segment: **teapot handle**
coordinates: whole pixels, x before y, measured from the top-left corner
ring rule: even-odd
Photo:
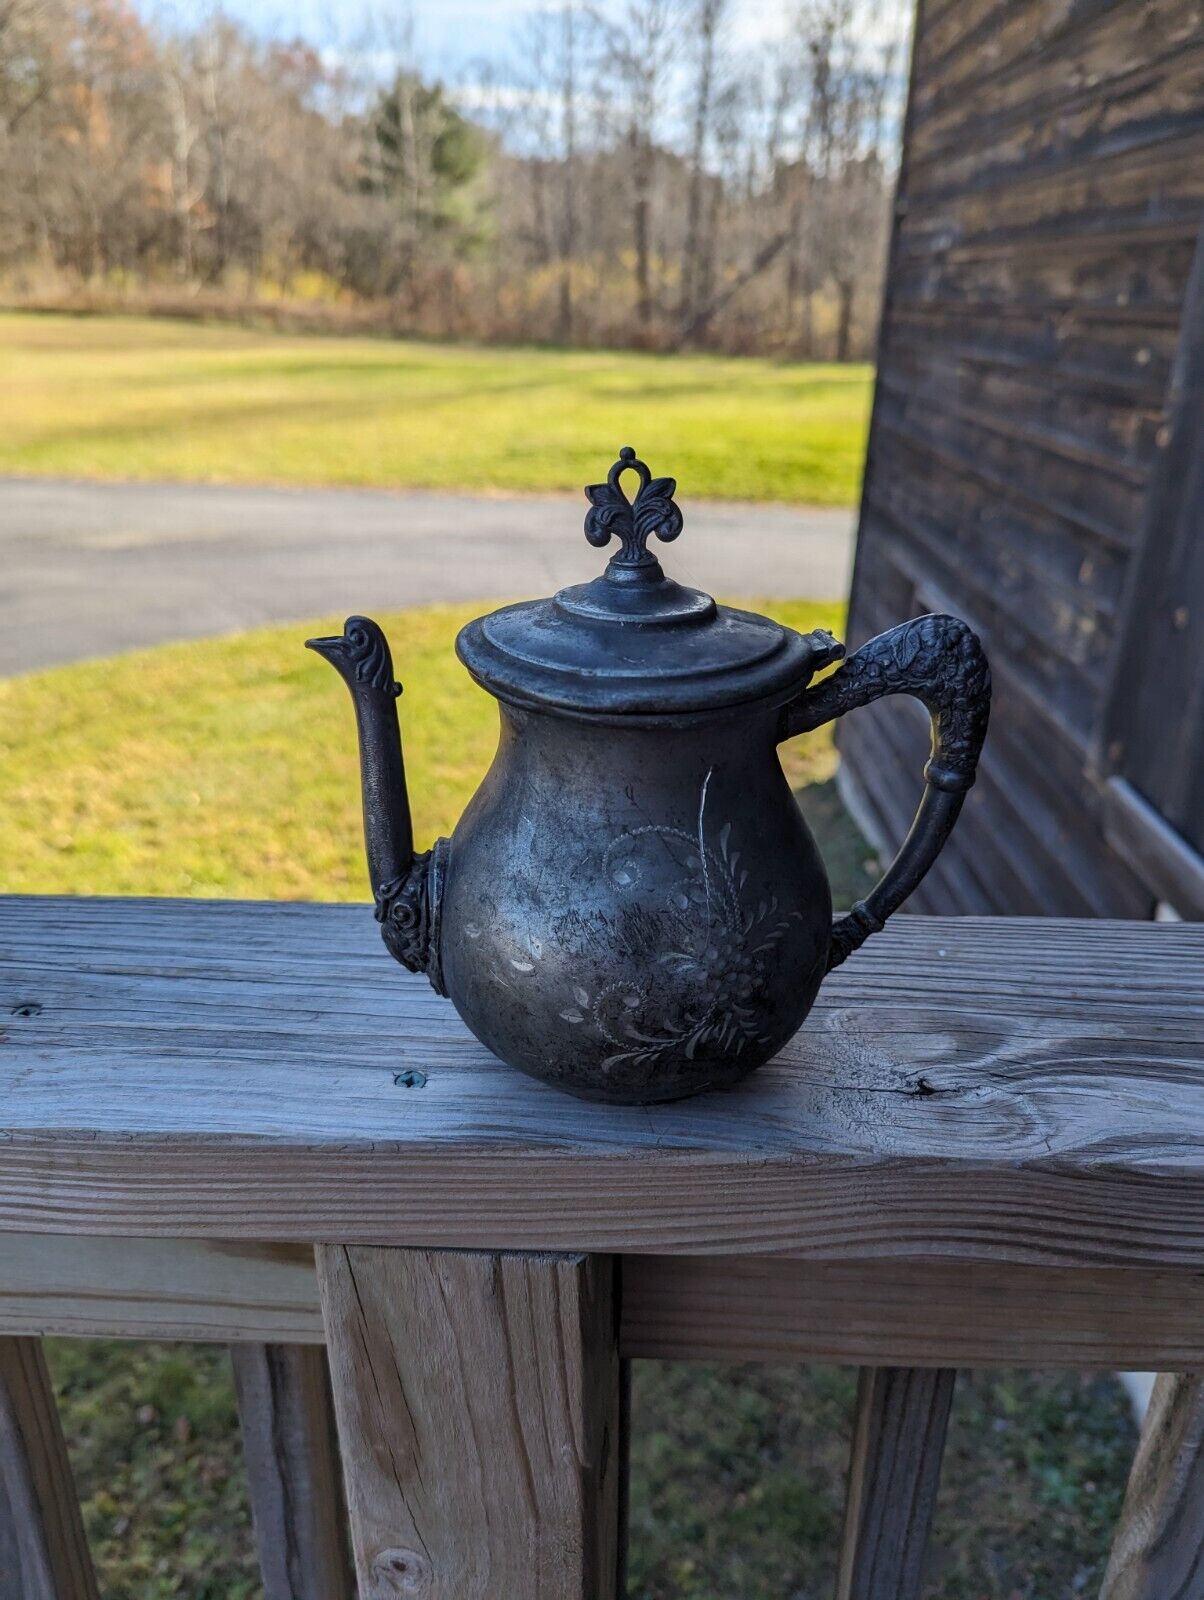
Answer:
[[[948,615],[931,614],[903,623],[868,641],[829,676],[809,688],[783,708],[779,740],[816,729],[851,710],[892,694],[911,694],[922,702],[932,717],[932,754],[924,770],[926,787],[908,835],[881,880],[848,914],[834,919],[827,971],[839,965],[872,934],[882,930],[886,920],[919,884],[947,840],[974,779],[989,719],[991,685],[989,666],[977,636],[963,621]]]

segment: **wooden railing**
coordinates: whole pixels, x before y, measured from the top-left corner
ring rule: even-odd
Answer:
[[[1107,1600],[1194,1600],[1204,1588],[1204,1265],[1204,927],[903,918],[831,977],[797,1040],[739,1091],[646,1110],[585,1106],[497,1065],[423,983],[397,975],[361,908],[287,905],[12,899],[0,902],[0,1513],[0,1597],[79,1600],[97,1593],[39,1340],[46,1332],[229,1341],[235,1369],[267,1600],[350,1600],[342,1482],[360,1600],[608,1600],[622,1588],[627,1358],[649,1356],[854,1362],[862,1368],[838,1591],[842,1600],[916,1597],[958,1366],[1129,1366],[1179,1374],[1159,1380],[1103,1592]]]

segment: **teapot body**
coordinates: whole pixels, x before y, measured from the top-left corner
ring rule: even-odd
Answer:
[[[632,1103],[661,1101],[735,1083],[779,1050],[807,1015],[826,967],[831,926],[831,894],[823,864],[777,760],[778,714],[774,709],[666,726],[579,720],[501,703],[501,741],[491,768],[457,826],[448,849],[439,918],[439,962],[446,991],[471,1031],[504,1061],[583,1097]]]
[[[367,865],[382,939],[396,960],[450,998],[472,1032],[504,1062],[585,1098],[646,1104],[735,1084],[778,1051],[804,1021],[823,977],[877,932],[922,880],[947,839],[974,778],[990,711],[990,673],[980,643],[964,622],[944,614],[910,618],[851,654],[822,627],[804,635],[763,615],[729,606],[667,577],[647,542],[675,540],[683,528],[673,478],[659,478],[626,446],[604,482],[587,487],[586,539],[597,548],[620,542],[601,576],[547,598],[505,606],[464,626],[455,647],[470,675],[500,704],[501,736],[494,763],[451,837],[415,852],[390,647],[377,622],[352,615],[341,634],[307,641],[344,679],[356,710]],[[913,825],[878,883],[833,924],[826,871],[778,762],[777,746],[887,695],[919,698],[931,714],[932,748]],[[640,488],[629,501],[619,480],[634,472]]]

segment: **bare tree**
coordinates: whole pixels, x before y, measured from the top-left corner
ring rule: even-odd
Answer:
[[[573,268],[577,240],[576,213],[576,106],[577,84],[577,32],[574,0],[564,0],[561,10],[562,32],[560,87],[562,142],[562,208],[560,250],[560,286],[558,332],[561,342],[567,344],[572,342],[574,321]]]
[[[654,186],[660,117],[667,97],[669,76],[676,50],[681,13],[680,0],[625,0],[625,4],[591,13],[604,50],[604,58],[626,149],[632,200],[632,233],[637,324],[645,338],[650,334],[655,305],[652,279]]]
[[[268,290],[298,313],[371,318],[398,331],[666,348],[681,344],[850,358],[869,350],[876,281],[884,254],[900,82],[880,1],[803,1],[775,51],[741,55],[730,30],[731,0],[617,0],[603,12],[584,0],[553,0],[527,24],[518,64],[483,63],[449,87],[422,73],[404,11],[389,10],[327,56],[305,39],[260,37],[217,10],[167,30],[145,22],[130,0],[0,0],[0,281],[16,294],[52,279],[97,295],[186,290],[211,305]]]
[[[704,235],[704,205],[707,176],[706,164],[708,143],[712,135],[711,120],[716,97],[716,61],[721,29],[729,9],[729,0],[695,0],[690,20],[696,43],[696,54],[686,222],[681,268],[681,290],[679,306],[679,324],[682,332],[694,322],[702,285],[709,296],[713,273],[712,262],[703,260],[705,236],[713,246],[714,234]]]

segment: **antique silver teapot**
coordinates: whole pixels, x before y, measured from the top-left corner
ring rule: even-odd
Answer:
[[[870,641],[814,686],[813,676],[846,653],[826,630],[803,635],[760,615],[724,606],[667,578],[647,542],[675,540],[683,527],[672,478],[658,478],[626,447],[603,483],[587,489],[586,537],[596,547],[620,540],[602,576],[546,599],[505,607],[464,627],[455,648],[471,676],[499,700],[500,740],[494,762],[451,836],[415,854],[396,707],[398,693],[387,640],[373,620],[352,616],[341,636],[307,641],[338,669],[351,691],[357,717],[369,875],[384,942],[396,959],[448,996],[474,1035],[503,1061],[582,1097],[645,1104],[732,1085],[776,1053],[806,1017],[823,977],[877,930],[917,885],[944,844],[973,781],[990,711],[990,671],[976,636],[958,619],[933,614],[908,621]],[[908,837],[876,889],[834,922],[825,868],[776,756],[779,743],[887,694],[914,694],[931,712],[933,745],[923,798]],[[628,470],[640,480],[632,503],[619,482]]]

